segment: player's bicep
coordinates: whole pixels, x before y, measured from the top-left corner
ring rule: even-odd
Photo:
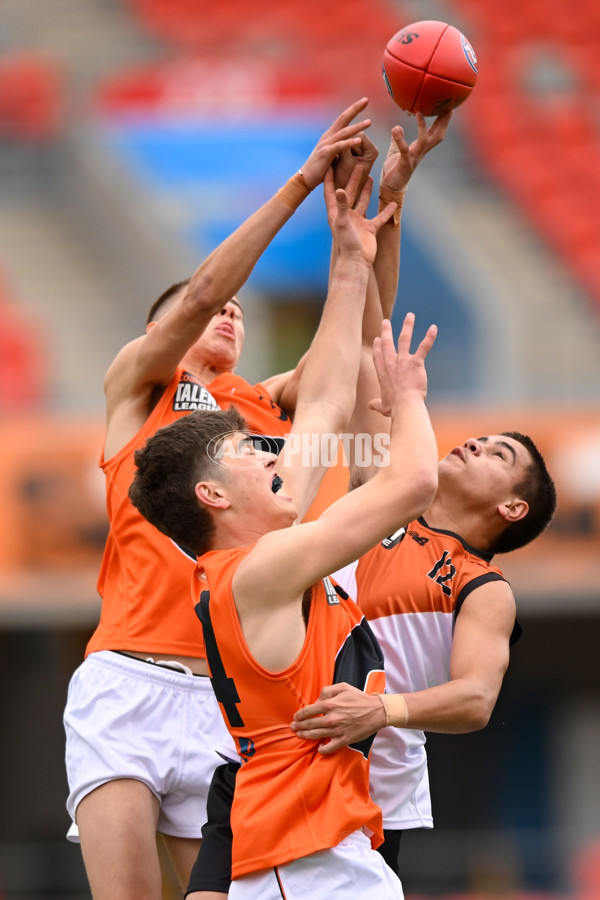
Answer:
[[[315,561],[307,550],[315,543],[311,539],[310,531],[315,522],[307,525],[298,525],[267,533],[258,540],[250,553],[242,560],[232,580],[232,589],[238,610],[242,615],[245,608],[258,609],[266,609],[294,602],[303,591],[317,580]],[[309,534],[304,530],[309,528]]]
[[[294,422],[294,426],[286,440],[286,444],[278,462],[277,471],[283,479],[283,492],[292,498],[298,514],[298,521],[302,521],[305,514],[315,498],[328,465],[337,458],[338,442],[337,436],[330,432],[329,427],[332,417],[326,406],[316,403],[299,407]]]
[[[238,609],[245,604],[253,605],[282,604],[292,602],[315,582],[357,559],[384,537],[390,524],[392,506],[389,502],[389,491],[384,484],[376,485],[376,479],[337,500],[314,521],[299,524],[263,535],[239,566],[232,583]],[[385,523],[381,522],[382,510],[388,514]]]
[[[268,392],[271,400],[293,419],[297,404],[298,387],[302,363],[295,369],[271,377],[261,382]]]
[[[494,581],[483,585],[472,592],[465,600],[456,619],[450,662],[451,679],[469,678],[478,680],[487,690],[498,692],[509,661],[509,644],[516,613],[514,597],[509,585],[503,581]]]

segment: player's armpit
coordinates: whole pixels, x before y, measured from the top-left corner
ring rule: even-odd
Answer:
[[[303,365],[304,356],[296,368],[280,374],[272,376],[260,382],[268,392],[270,399],[286,413],[289,417],[293,419],[297,403],[298,385]]]

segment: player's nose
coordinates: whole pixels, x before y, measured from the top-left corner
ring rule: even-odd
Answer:
[[[464,445],[467,450],[472,453],[476,455],[480,454],[482,450],[482,445],[477,439],[473,438],[469,438]]]

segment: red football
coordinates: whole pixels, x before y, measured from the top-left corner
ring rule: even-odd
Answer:
[[[435,116],[453,109],[466,100],[475,86],[477,75],[477,59],[471,44],[459,30],[446,23],[433,20],[425,20],[408,25],[393,36],[388,43],[383,55],[382,67],[385,84],[394,102],[404,110],[410,113],[422,112],[426,116]]]

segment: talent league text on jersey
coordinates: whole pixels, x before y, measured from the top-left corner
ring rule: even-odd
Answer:
[[[216,410],[220,408],[216,401],[212,395],[196,376],[188,372],[184,372],[176,389],[173,401],[173,411]]]

